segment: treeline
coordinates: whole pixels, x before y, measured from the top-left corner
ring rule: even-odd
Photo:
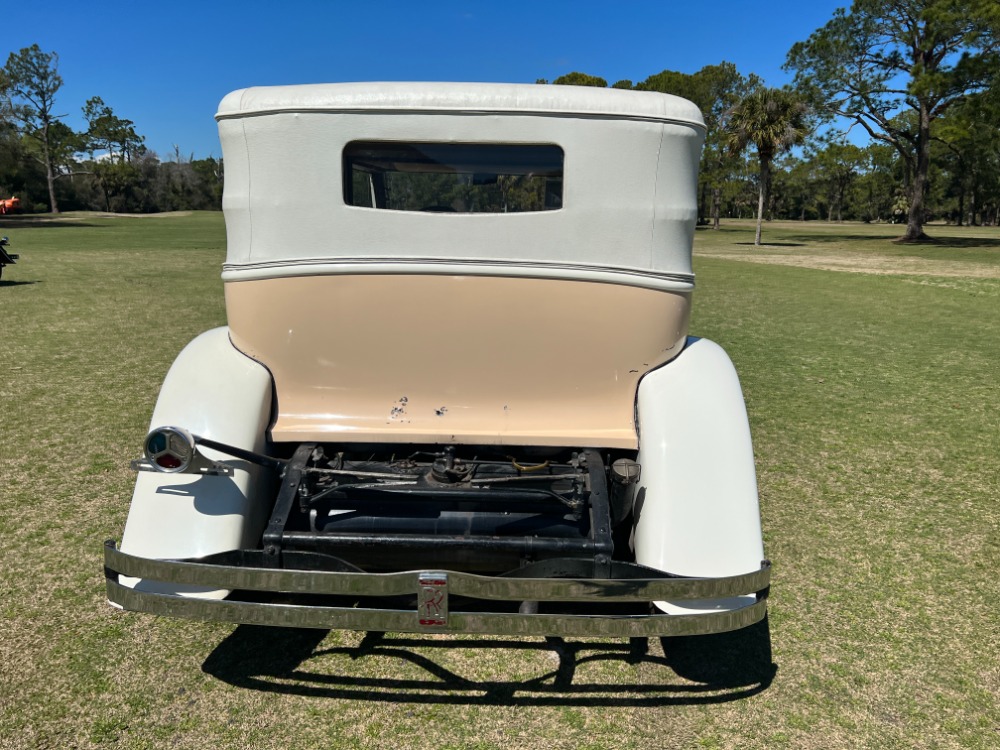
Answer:
[[[717,227],[721,217],[758,217],[758,242],[763,218],[901,223],[905,241],[921,241],[925,223],[941,220],[959,224],[997,224],[1000,220],[1000,3],[995,0],[855,0],[849,9],[838,9],[828,23],[788,51],[785,68],[794,75],[793,85],[769,89],[757,75],[742,73],[730,62],[707,66],[692,74],[666,70],[642,81],[618,80],[612,87],[678,94],[700,106],[708,127],[699,185],[699,220]],[[27,210],[86,209],[145,212],[220,207],[223,176],[221,159],[183,159],[178,149],[164,161],[147,149],[133,122],[120,117],[97,96],[82,107],[88,128],[76,134],[55,115],[55,97],[61,85],[55,53],[43,53],[36,45],[11,54],[0,76],[0,193],[17,194]],[[552,83],[608,87],[606,79],[574,71]],[[860,146],[850,132],[864,134]]]
[[[147,148],[133,121],[118,116],[99,96],[91,97],[81,109],[88,128],[79,133],[66,126],[57,113],[56,98],[63,82],[58,70],[58,55],[33,46],[11,54],[0,72],[0,197],[18,196],[23,210],[31,212],[82,210],[135,213],[222,208],[223,166],[222,159],[184,157],[178,147],[164,160]]]
[[[755,74],[742,75],[731,62],[707,67],[691,75],[667,70],[639,82],[617,81],[612,87],[678,94],[699,104],[706,120],[707,138],[702,160],[699,211],[701,221],[717,225],[718,217],[758,217],[758,243],[760,218],[851,220],[905,224],[902,240],[925,240],[924,224],[938,219],[960,224],[998,224],[1000,209],[1000,4],[995,0],[855,0],[849,9],[838,9],[828,23],[789,50],[784,68],[795,75],[792,86],[770,90]],[[575,71],[552,83],[607,87],[606,79]],[[857,146],[847,133],[863,133],[867,142]]]
[[[906,223],[909,209],[907,165],[892,146],[881,143],[853,144],[842,128],[822,128],[823,119],[802,100],[798,127],[786,122],[775,128],[786,141],[773,146],[770,181],[764,209],[765,219],[777,219]],[[677,94],[693,101],[702,109],[708,131],[700,172],[699,195],[699,224],[717,224],[719,218],[754,218],[758,209],[761,166],[757,149],[751,141],[734,146],[738,131],[733,118],[752,93],[763,91],[763,82],[753,74],[742,76],[733,63],[725,62],[688,74],[666,70],[640,82],[618,81],[612,87]],[[942,220],[959,224],[997,224],[1000,207],[1000,114],[978,111],[973,120],[967,116],[975,109],[968,105],[963,111],[958,108],[939,127],[954,132],[980,130],[980,138],[968,138],[958,147],[938,138],[932,142],[929,173],[925,188],[925,221]],[[550,83],[607,87],[606,79],[575,71]]]

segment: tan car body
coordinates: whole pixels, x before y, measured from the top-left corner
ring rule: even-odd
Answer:
[[[274,379],[278,410],[271,432],[273,441],[446,443],[636,448],[635,395],[640,377],[678,354],[686,337],[690,295],[625,285],[548,279],[418,275],[335,275],[227,282],[226,301],[233,345],[267,367]]]
[[[227,96],[218,115],[227,168],[225,204],[229,244],[225,272],[227,309],[233,345],[267,367],[274,378],[277,409],[270,435],[273,441],[433,442],[638,448],[634,401],[641,376],[675,357],[686,339],[692,281],[689,247],[696,213],[692,190],[703,130],[700,115],[687,101],[662,95],[561,87],[441,84],[349,84],[245,90]],[[343,149],[355,140],[410,141],[555,144],[565,152],[564,204],[554,211],[512,214],[425,214],[345,205]]]

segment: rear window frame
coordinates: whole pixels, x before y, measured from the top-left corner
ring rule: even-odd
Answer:
[[[494,216],[550,213],[564,209],[565,151],[560,145],[550,142],[472,142],[383,140],[355,139],[345,144],[341,153],[342,176],[342,200],[346,206],[378,211]],[[446,189],[450,191],[415,202],[414,190]],[[355,179],[367,174],[369,184],[364,197],[358,197]],[[455,181],[441,180],[436,188],[432,183],[434,175],[454,175]],[[504,195],[500,179],[510,179],[508,193]],[[511,190],[519,190],[510,204]]]

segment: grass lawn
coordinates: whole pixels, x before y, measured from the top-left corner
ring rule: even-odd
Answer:
[[[723,344],[740,371],[755,440],[767,554],[775,562],[769,622],[736,634],[645,642],[388,635],[380,639],[353,632],[292,631],[173,620],[113,611],[105,604],[101,542],[121,535],[134,479],[127,462],[137,454],[162,378],[176,354],[195,334],[226,322],[219,272],[225,244],[221,214],[132,218],[68,215],[57,221],[0,220],[22,260],[5,270],[0,292],[0,748],[547,748],[997,748],[1000,733],[1000,229],[928,227],[941,242],[913,247],[891,244],[899,227],[784,223],[764,226],[764,248],[753,248],[753,223],[733,222],[696,233],[697,282],[692,332]]]

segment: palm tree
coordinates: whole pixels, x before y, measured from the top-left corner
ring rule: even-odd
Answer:
[[[761,244],[761,228],[764,208],[770,189],[772,163],[776,156],[803,141],[809,132],[806,105],[786,89],[777,89],[761,87],[744,97],[733,111],[728,123],[729,147],[733,154],[742,153],[751,143],[756,147],[760,168],[760,184],[755,242],[756,247]]]

